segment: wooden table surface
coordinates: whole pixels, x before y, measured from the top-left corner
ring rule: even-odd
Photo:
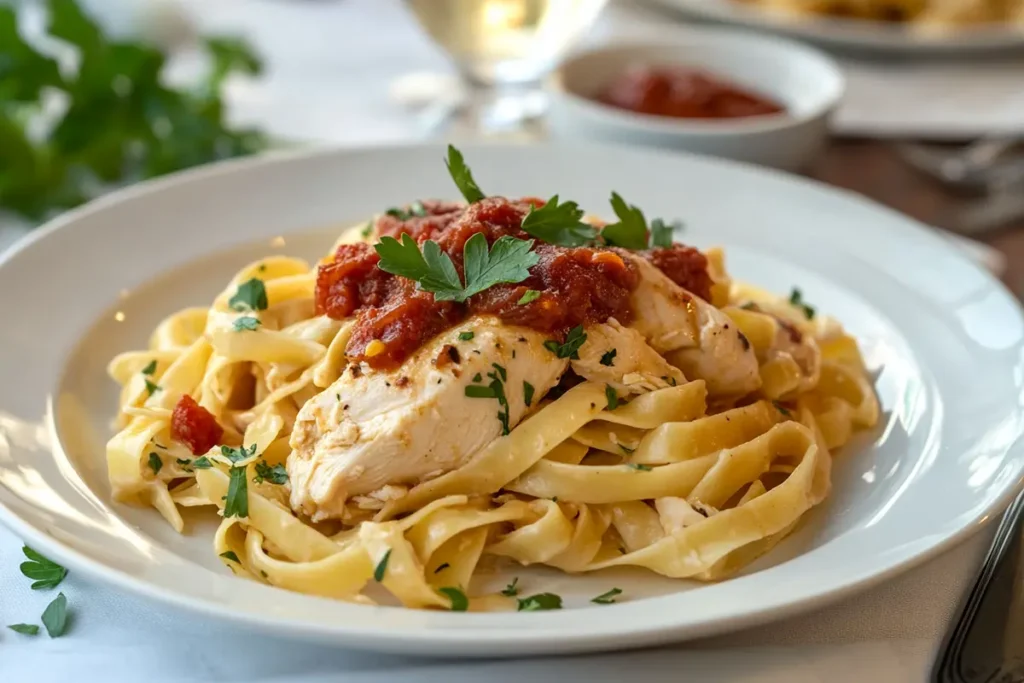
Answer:
[[[823,182],[857,192],[930,225],[945,229],[952,228],[951,214],[960,207],[976,199],[958,195],[910,167],[899,156],[891,143],[867,140],[834,140],[829,148],[808,171],[807,175]],[[1001,251],[1007,257],[1007,269],[1003,276],[1004,283],[1019,297],[1024,296],[1024,218],[999,230],[975,238]]]

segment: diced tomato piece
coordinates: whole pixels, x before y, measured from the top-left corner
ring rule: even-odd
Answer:
[[[188,394],[182,396],[172,412],[171,423],[171,438],[188,446],[193,454],[198,455],[206,452],[221,441],[224,431],[217,421],[214,415],[200,405]]]

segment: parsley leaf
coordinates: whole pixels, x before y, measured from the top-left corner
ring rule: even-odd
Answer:
[[[178,458],[175,462],[186,472],[193,472],[193,464],[191,460]]]
[[[421,201],[417,200],[410,205],[408,209],[390,208],[384,213],[400,220],[405,221],[413,217],[424,217],[429,215]]]
[[[515,577],[511,583],[506,586],[506,588],[501,591],[502,595],[509,597],[513,597],[517,596],[519,592],[518,585],[518,577]]]
[[[561,344],[554,340],[546,340],[543,346],[560,358],[579,359],[578,350],[586,340],[587,336],[583,331],[582,325],[578,325],[571,330],[567,336],[565,343]]]
[[[195,469],[208,469],[212,467],[211,461],[206,456],[202,456],[192,461],[192,467]]]
[[[265,461],[261,460],[255,464],[255,475],[254,479],[255,483],[261,483],[264,481],[268,481],[273,484],[282,485],[288,482],[288,476],[286,468],[284,464],[278,464],[271,467]]]
[[[619,406],[619,401],[616,389],[610,385],[606,385],[605,393],[607,401],[607,410],[613,410]]]
[[[243,316],[234,320],[232,326],[234,331],[238,332],[245,331],[256,331],[262,324],[260,320],[254,317],[248,316]]]
[[[241,563],[236,553],[232,551],[227,551],[220,554],[220,557],[231,561],[237,564],[241,564]]]
[[[517,302],[517,305],[525,305],[534,301],[541,296],[541,292],[537,290],[528,289]]]
[[[148,379],[145,379],[145,387],[149,396],[152,396],[156,391],[160,391],[161,387]]]
[[[257,443],[253,443],[248,449],[244,446],[238,447],[220,446],[221,454],[227,458],[233,463],[237,463],[256,454]]]
[[[518,604],[517,611],[537,611],[562,609],[562,600],[560,596],[550,593],[542,593],[524,598],[518,599]]]
[[[20,623],[22,624],[13,624],[6,626],[11,630],[21,634],[33,636],[38,635],[40,626]]]
[[[641,250],[647,248],[648,238],[646,221],[641,210],[634,206],[628,205],[617,193],[613,192],[611,198],[611,205],[620,222],[605,225],[600,234],[608,244],[634,250]]]
[[[650,228],[650,248],[668,248],[673,246],[673,232],[682,228],[682,224],[678,222],[668,223],[667,225],[661,218],[657,218],[651,221]]]
[[[268,307],[268,300],[264,283],[261,279],[253,278],[237,286],[235,294],[228,300],[228,305],[231,310],[240,312],[266,310]]]
[[[527,407],[531,406],[533,397],[535,392],[534,386],[524,380],[523,384],[524,394],[524,402]]]
[[[610,367],[614,365],[614,359],[617,354],[617,349],[614,348],[604,353],[603,353],[600,359],[600,364]]]
[[[63,593],[59,593],[57,597],[47,606],[41,617],[41,620],[48,633],[51,638],[57,638],[64,634],[67,624],[67,600]]]
[[[815,316],[815,308],[809,305],[803,300],[801,290],[797,288],[793,288],[788,301],[795,306],[802,309],[808,320],[813,320]]]
[[[368,238],[372,235],[374,228],[374,221],[370,219],[362,229],[360,234],[363,239]]]
[[[638,471],[647,472],[652,471],[652,467],[650,465],[634,463],[628,463],[627,466],[631,469]],[[624,450],[629,450],[624,447],[620,446]]]
[[[153,470],[154,475],[158,475],[163,465],[162,461],[159,455],[155,452],[150,452],[148,459],[148,466]]]
[[[486,237],[481,233],[474,234],[464,245],[464,264],[466,283],[464,287],[450,257],[432,239],[424,242],[422,250],[407,233],[403,233],[401,244],[394,237],[385,236],[374,247],[380,257],[379,268],[386,272],[416,281],[421,289],[434,293],[435,300],[463,302],[471,296],[500,283],[517,283],[529,277],[528,269],[537,263],[539,258],[531,249],[534,242],[506,236],[499,238],[488,251]]]
[[[157,365],[157,361],[154,359],[144,367],[141,371],[143,375],[149,376],[153,375],[156,369]]]
[[[23,554],[31,561],[23,562],[20,566],[20,570],[23,575],[35,582],[30,586],[33,590],[53,588],[60,584],[68,573],[67,569],[26,546],[23,546]]]
[[[248,516],[248,500],[246,467],[232,467],[229,472],[230,479],[224,510],[224,518],[235,517],[244,518]]]
[[[440,593],[444,594],[449,598],[451,606],[451,611],[468,611],[469,599],[461,589],[454,587],[443,587],[438,589]]]
[[[581,221],[585,211],[578,208],[577,203],[570,200],[558,205],[558,195],[554,195],[543,207],[537,209],[532,206],[520,225],[525,232],[546,243],[569,247],[578,247],[594,244],[598,233],[596,228]]]
[[[468,341],[473,339],[476,334],[472,331],[461,332],[458,336],[458,339],[462,341]]]
[[[598,604],[612,604],[615,602],[615,598],[622,593],[622,590],[618,588],[613,588],[608,591],[592,599],[591,602]]]
[[[373,576],[378,583],[383,581],[389,560],[392,552],[390,547],[385,553],[375,568]]]
[[[473,179],[470,169],[466,165],[460,151],[453,146],[449,144],[446,165],[453,180],[467,202],[472,203],[483,200],[486,196]]]
[[[496,364],[492,364],[496,371],[486,374],[491,381],[488,385],[467,385],[464,390],[465,396],[472,398],[494,398],[498,400],[500,409],[497,416],[502,426],[502,435],[510,434],[510,410],[504,387],[504,382],[507,378],[507,372],[505,368]],[[473,378],[473,382],[482,381],[479,373]]]

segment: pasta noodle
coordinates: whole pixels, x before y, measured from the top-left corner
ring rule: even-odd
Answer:
[[[498,562],[548,565],[573,574],[618,566],[639,567],[672,577],[715,581],[738,571],[778,543],[829,493],[832,452],[878,421],[878,403],[855,341],[834,321],[809,315],[801,305],[727,279],[721,251],[708,253],[714,321],[728,330],[733,325],[757,364],[754,390],[731,394],[711,390],[711,384],[686,372],[686,380],[630,382],[629,374],[614,381],[635,392],[619,400],[611,385],[585,373],[632,362],[622,347],[589,367],[586,358],[555,357],[554,382],[571,366],[583,379],[557,392],[538,386],[535,401],[502,393],[510,432],[486,442],[471,458],[435,472],[343,497],[338,515],[312,515],[294,503],[296,443],[310,407],[321,397],[331,397],[359,363],[346,355],[357,328],[353,318],[338,320],[316,312],[317,265],[275,256],[250,264],[236,274],[208,308],[189,308],[171,315],[155,329],[145,350],[125,352],[111,361],[108,374],[122,386],[116,433],[106,447],[110,479],[116,500],[154,507],[179,533],[185,530],[181,507],[204,507],[223,520],[213,540],[214,551],[239,577],[305,593],[370,604],[388,594],[407,607],[480,610],[517,607],[516,597],[477,594],[474,583],[485,567]],[[176,423],[189,409],[214,421]],[[325,421],[351,409],[340,396]],[[214,438],[197,452],[205,427]],[[364,241],[348,232],[339,245]]]

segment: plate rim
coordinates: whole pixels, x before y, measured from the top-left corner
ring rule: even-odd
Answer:
[[[966,520],[959,529],[906,558],[833,588],[821,588],[799,599],[763,606],[701,624],[699,628],[690,625],[637,627],[595,634],[591,632],[562,633],[555,643],[547,640],[549,634],[534,635],[533,630],[499,628],[474,631],[471,644],[484,647],[479,653],[462,650],[460,656],[490,656],[497,652],[522,653],[584,652],[661,644],[687,637],[686,631],[699,630],[693,637],[712,635],[759,624],[824,606],[869,588],[928,561],[976,533],[1006,507],[1024,484],[1024,469],[974,518]],[[297,618],[218,610],[217,603],[139,578],[90,557],[56,539],[0,502],[0,521],[22,539],[83,574],[154,601],[270,633],[298,635],[311,640],[369,647],[375,650],[439,656],[452,655],[451,650],[433,651],[439,642],[449,647],[466,638],[466,631],[444,628],[432,633],[413,632],[389,633],[317,624]],[[442,150],[438,142],[347,147],[335,146],[280,151],[198,167],[127,187],[59,216],[23,237],[0,257],[0,269],[29,246],[76,222],[80,218],[103,210],[109,205],[156,192],[183,182],[196,181],[253,167],[326,156],[394,150]],[[893,216],[918,238],[927,239],[968,268],[983,274],[986,284],[1002,291],[1021,315],[1021,306],[1000,281],[982,267],[958,253],[937,234],[919,222],[853,192],[802,177],[732,161],[666,151],[637,150],[618,144],[550,144],[530,146],[563,150],[602,148],[610,152],[630,149],[633,154],[671,158],[686,157],[692,162],[742,169],[746,172],[783,178],[786,182],[818,189]],[[465,147],[475,150],[524,147],[513,143],[473,143]],[[51,435],[55,433],[53,403],[47,404],[46,425]],[[59,438],[48,449],[60,450]]]

